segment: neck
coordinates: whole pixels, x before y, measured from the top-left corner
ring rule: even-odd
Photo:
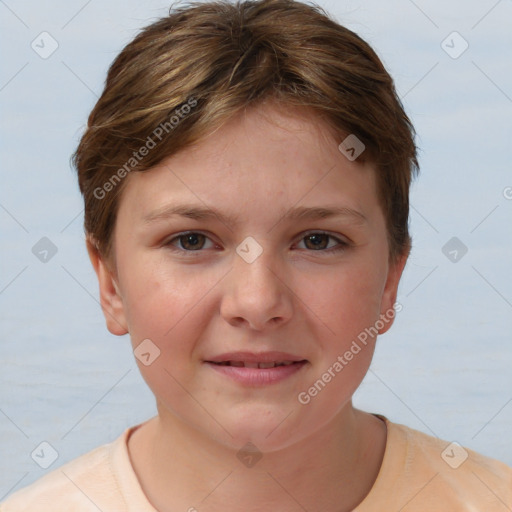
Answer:
[[[351,510],[361,502],[368,493],[376,479],[383,458],[386,440],[386,425],[375,416],[353,409],[349,403],[338,416],[312,436],[282,450],[261,454],[260,460],[237,458],[237,452],[192,429],[175,418],[161,414],[137,429],[129,439],[128,448],[135,472],[148,499],[158,511],[208,509],[214,511],[244,510],[254,512],[271,507],[286,512],[306,509],[310,512]]]

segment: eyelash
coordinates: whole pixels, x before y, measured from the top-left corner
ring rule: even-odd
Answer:
[[[347,242],[326,232],[320,231],[312,231],[303,235],[299,241],[302,241],[309,236],[316,235],[324,235],[331,239],[336,241],[339,245],[326,249],[322,249],[316,250],[306,249],[307,252],[335,254],[347,249],[351,245]],[[172,245],[174,241],[178,241],[183,237],[190,235],[197,234],[204,236],[207,239],[214,243],[207,235],[199,231],[188,231],[186,232],[180,233],[162,244],[164,246],[174,252],[182,253],[186,253],[193,257],[197,254],[198,255],[204,251],[203,249],[193,250],[178,248]]]

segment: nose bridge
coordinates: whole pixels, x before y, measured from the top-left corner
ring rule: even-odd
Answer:
[[[229,280],[229,285],[224,295],[221,311],[227,321],[234,322],[246,321],[251,327],[261,329],[269,322],[275,323],[277,318],[283,321],[291,316],[291,305],[287,290],[279,274],[282,267],[279,263],[277,255],[272,253],[271,249],[249,237],[238,246]]]
[[[272,258],[268,252],[267,254],[259,256],[255,261],[249,263],[241,258],[239,260],[235,266],[235,270],[240,283],[242,284],[242,290],[244,286],[249,290],[254,293],[260,290],[265,294],[265,292],[269,294],[277,288],[275,281],[277,280],[276,274],[271,269],[276,266],[271,260]]]

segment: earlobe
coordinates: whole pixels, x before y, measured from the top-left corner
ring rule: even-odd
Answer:
[[[383,327],[379,329],[379,334],[383,334],[389,330],[393,323],[396,313],[395,308],[398,286],[408,258],[409,250],[400,255],[395,262],[390,262],[389,269],[381,303],[380,321]]]
[[[98,279],[100,295],[100,302],[108,330],[113,334],[118,335],[123,335],[128,333],[127,325],[121,293],[119,287],[109,266],[98,250],[97,246],[92,238],[88,237],[86,242],[87,246],[88,254]]]

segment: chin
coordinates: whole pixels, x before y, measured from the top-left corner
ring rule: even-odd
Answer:
[[[307,432],[301,432],[298,428],[301,422],[297,423],[295,411],[292,407],[270,407],[266,404],[249,408],[245,406],[243,412],[233,408],[233,416],[224,420],[223,424],[232,436],[223,431],[223,442],[238,451],[249,443],[253,444],[260,452],[273,452],[289,447],[301,439],[307,437]],[[300,425],[300,430],[304,429],[304,425]]]

